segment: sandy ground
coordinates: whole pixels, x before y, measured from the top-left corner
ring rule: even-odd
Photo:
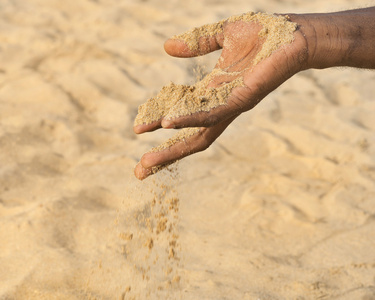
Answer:
[[[237,0],[233,1],[123,0],[0,0],[0,299],[339,299],[375,299],[375,72],[351,69],[311,70],[298,74],[270,95],[252,111],[238,118],[210,149],[181,162],[171,171],[140,182],[133,177],[133,168],[142,153],[169,137],[171,132],[160,131],[139,136],[132,133],[132,124],[138,106],[172,80],[178,83],[193,83],[196,75],[193,70],[199,66],[210,69],[218,58],[215,54],[199,59],[176,59],[164,54],[162,45],[166,38],[195,26],[247,11],[290,12],[324,12],[371,5],[368,1]]]

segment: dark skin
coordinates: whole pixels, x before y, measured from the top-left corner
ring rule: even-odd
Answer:
[[[179,57],[192,57],[206,54],[216,50],[222,49],[221,57],[215,68],[224,69],[228,72],[240,72],[235,76],[218,76],[212,84],[214,87],[233,80],[239,76],[243,76],[245,86],[234,88],[229,96],[227,105],[217,107],[208,112],[199,112],[188,116],[184,116],[170,120],[162,119],[151,124],[134,126],[134,132],[138,134],[153,131],[160,128],[167,129],[171,128],[200,127],[200,132],[162,151],[144,154],[135,169],[135,175],[138,179],[142,180],[152,174],[151,167],[170,163],[197,152],[207,149],[237,116],[251,109],[281,84],[300,71],[312,68],[320,69],[338,66],[345,66],[375,69],[375,7],[327,14],[305,14],[301,15],[289,14],[290,20],[298,24],[298,28],[294,33],[294,40],[291,44],[283,46],[253,68],[248,68],[261,48],[263,41],[258,35],[262,27],[256,23],[251,23],[240,21],[225,24],[223,33],[210,37],[200,37],[198,50],[192,52],[183,41],[168,39],[164,46],[166,52],[172,56]],[[236,46],[234,51],[224,47],[226,39]]]

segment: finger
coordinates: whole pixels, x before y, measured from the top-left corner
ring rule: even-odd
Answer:
[[[161,120],[162,119],[158,120],[149,124],[142,124],[136,125],[133,127],[133,131],[137,134],[141,134],[147,132],[151,132],[156,130],[160,128],[161,128]]]
[[[216,125],[224,121],[228,118],[233,116],[238,111],[228,111],[228,105],[222,105],[211,110],[207,112],[197,112],[191,115],[186,116],[182,116],[171,120],[167,119],[163,119],[161,123],[162,127],[166,129],[172,128],[174,129],[178,129],[192,127],[211,127]]]
[[[205,25],[200,27],[194,28],[191,30],[182,34],[173,37],[165,42],[164,46],[165,50],[169,55],[177,57],[192,57],[204,55],[211,52],[221,49],[223,45],[224,40],[223,29],[224,22],[221,21],[213,24]]]
[[[208,148],[225,129],[236,117],[233,117],[211,128],[197,128],[196,133],[175,143],[168,148],[155,152],[149,152],[143,155],[140,162],[137,166],[135,172],[137,178],[143,179],[157,172],[164,167],[191,154],[202,151]]]
[[[140,164],[142,163],[138,163],[135,168],[134,171],[135,176],[140,180],[142,180],[146,178],[153,173],[151,169],[146,169]]]
[[[192,145],[197,146],[197,141],[199,141],[201,136],[206,130],[206,128],[186,128],[181,130],[174,136],[170,139],[158,146],[154,148],[149,152],[143,155],[141,159],[141,163],[144,168],[148,169],[153,167],[172,163],[179,159],[183,158],[191,153],[195,150],[198,151],[198,149],[192,148]],[[204,145],[201,145],[203,150]]]

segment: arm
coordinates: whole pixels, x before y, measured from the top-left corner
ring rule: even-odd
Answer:
[[[307,46],[309,53],[307,68],[316,68],[320,69],[339,66],[343,66],[373,69],[375,68],[375,7],[332,13],[318,14],[290,15],[290,19],[300,25],[300,29],[306,38]]]
[[[167,144],[143,155],[140,162],[135,169],[136,178],[143,179],[157,171],[159,166],[171,163],[196,152],[203,151],[212,144],[215,140],[238,115],[251,109],[273,90],[299,71],[314,68],[320,69],[338,66],[346,66],[362,68],[375,68],[375,7],[363,9],[325,14],[293,14],[288,16],[290,23],[285,23],[286,28],[294,24],[293,40],[262,56],[263,46],[267,45],[268,37],[264,38],[264,32],[271,37],[273,28],[258,22],[248,22],[243,20],[229,21],[213,24],[214,34],[204,34],[207,28],[202,27],[188,33],[169,40],[165,43],[165,49],[168,54],[178,57],[191,57],[205,54],[222,48],[221,56],[212,74],[216,71],[225,71],[224,75],[214,76],[208,80],[207,90],[211,88],[217,88],[240,79],[242,84],[234,86],[228,95],[225,104],[212,107],[208,110],[197,111],[178,116],[169,113],[182,102],[178,98],[174,99],[176,104],[166,107],[162,114],[147,124],[138,115],[134,130],[137,134],[163,128],[177,128],[198,127],[198,131]],[[155,107],[148,102],[142,108],[143,114],[153,112]],[[163,99],[161,94],[155,99]],[[168,94],[166,100],[174,96]],[[199,82],[196,87],[202,86]],[[278,37],[278,32],[273,38]]]

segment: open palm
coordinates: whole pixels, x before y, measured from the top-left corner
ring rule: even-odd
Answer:
[[[191,50],[183,40],[175,39],[169,39],[165,44],[165,49],[168,54],[178,57],[192,57],[206,54],[216,50],[223,49],[215,69],[224,70],[223,75],[214,77],[207,88],[218,87],[243,77],[243,84],[234,88],[231,92],[225,105],[220,105],[208,111],[198,112],[185,116],[171,118],[167,115],[150,124],[135,125],[134,131],[139,134],[161,128],[176,128],[199,127],[196,133],[165,149],[155,152],[149,152],[143,155],[140,162],[135,169],[136,178],[143,179],[155,172],[155,167],[165,165],[197,152],[207,149],[235,118],[242,113],[251,109],[272,91],[296,73],[305,68],[305,63],[307,59],[307,44],[302,34],[298,29],[294,33],[294,39],[292,43],[284,45],[259,62],[254,63],[262,49],[266,39],[258,35],[262,28],[261,24],[254,22],[237,21],[224,23],[222,32],[212,36],[204,36],[198,37],[198,49]]]

